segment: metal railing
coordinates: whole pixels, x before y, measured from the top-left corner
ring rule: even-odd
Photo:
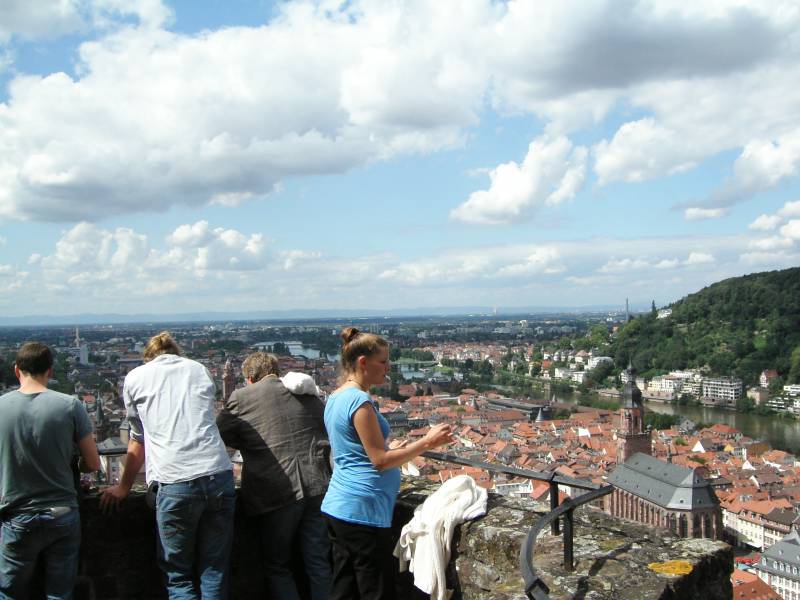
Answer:
[[[482,469],[488,471],[516,476],[539,481],[544,481],[549,484],[550,506],[551,510],[537,521],[529,530],[521,547],[519,560],[527,598],[534,600],[548,600],[549,588],[536,572],[533,566],[534,549],[538,535],[549,525],[553,535],[561,535],[559,520],[563,520],[563,545],[564,553],[563,566],[566,571],[574,571],[574,509],[611,493],[614,487],[608,485],[601,485],[590,481],[568,477],[552,472],[542,472],[466,459],[456,455],[429,451],[421,455],[429,459]],[[578,489],[587,490],[587,492],[575,498],[570,498],[559,504],[559,484]]]

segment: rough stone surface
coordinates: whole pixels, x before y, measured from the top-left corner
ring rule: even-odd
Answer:
[[[535,547],[534,567],[550,588],[550,599],[720,600],[733,598],[729,576],[733,566],[732,549],[724,543],[698,539],[679,539],[665,530],[649,528],[616,519],[590,506],[575,510],[575,572],[564,572],[562,537],[542,533]],[[82,500],[83,538],[81,565],[75,600],[145,599],[160,600],[166,597],[162,576],[155,561],[155,514],[145,506],[143,494],[134,493],[126,500],[120,512],[110,516],[101,514],[96,495]],[[456,529],[452,546],[454,550],[447,573],[448,586],[454,590],[453,600],[524,600],[523,583],[518,563],[520,547],[531,525],[549,510],[547,506],[490,495],[488,515]],[[231,600],[266,598],[258,557],[259,547],[252,524],[239,512],[236,519],[231,574]],[[404,480],[393,522],[395,539],[418,505],[439,486],[418,478]],[[665,575],[654,572],[647,565],[681,559],[691,564],[693,570],[685,575]],[[429,598],[413,586],[412,574],[402,573],[397,578],[398,598],[405,600]]]
[[[733,568],[733,551],[727,544],[704,539],[681,539],[662,529],[650,528],[614,518],[594,507],[582,506],[574,512],[575,538],[574,542],[575,572],[566,572],[563,567],[563,548],[561,536],[552,536],[548,528],[540,535],[535,547],[534,568],[549,587],[551,600],[571,598],[601,600],[621,599],[662,600],[726,600],[732,598],[730,575]],[[467,524],[457,530],[452,561],[456,572],[450,582],[455,590],[454,598],[468,600],[524,600],[524,586],[518,562],[520,549],[530,526],[548,511],[550,507],[525,501],[489,495],[487,516]],[[397,514],[408,513],[438,486],[422,480],[406,480],[398,502]],[[648,565],[673,560],[687,561],[691,566],[691,572],[684,575],[664,575],[651,570]]]

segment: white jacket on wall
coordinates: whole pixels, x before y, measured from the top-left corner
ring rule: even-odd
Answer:
[[[445,571],[450,558],[452,534],[455,527],[465,521],[482,516],[486,513],[487,499],[487,491],[477,485],[472,477],[463,474],[448,480],[421,505],[416,508],[412,520],[404,526],[393,553],[399,559],[401,572],[407,569],[414,574],[414,583],[417,588],[431,595],[433,600],[444,600],[450,597],[451,592],[446,589],[445,580]]]

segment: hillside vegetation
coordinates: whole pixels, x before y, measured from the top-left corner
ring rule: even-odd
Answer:
[[[646,376],[669,370],[688,368],[705,368],[713,375],[734,375],[742,378],[746,385],[755,385],[762,370],[775,368],[786,383],[800,383],[800,267],[761,273],[723,280],[686,297],[672,305],[672,316],[657,320],[655,312],[632,319],[620,332],[611,347],[617,365],[627,364],[630,357],[637,372]]]

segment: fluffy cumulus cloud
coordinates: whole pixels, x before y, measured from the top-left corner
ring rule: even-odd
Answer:
[[[128,228],[105,229],[94,224],[82,222],[63,232],[50,255],[33,254],[28,261],[30,267],[37,267],[43,285],[49,290],[94,296],[106,294],[118,300],[123,295],[138,298],[155,293],[190,292],[195,290],[197,283],[209,278],[238,276],[244,272],[263,269],[267,266],[266,242],[262,234],[247,235],[235,230],[220,228],[211,229],[206,222],[180,226],[167,237],[164,244],[156,245],[145,235]]]
[[[800,201],[791,201],[786,203],[773,214],[763,214],[750,224],[750,229],[763,232],[762,237],[755,237],[749,241],[747,250],[741,254],[740,260],[744,263],[760,267],[769,266],[777,267],[790,266],[796,266],[800,260]]]
[[[674,257],[660,257],[656,258],[648,256],[629,257],[620,259],[612,258],[600,267],[596,272],[608,274],[626,273],[640,271],[648,271],[653,269],[662,270],[669,270],[684,267],[693,267],[701,265],[710,265],[715,262],[715,258],[711,253],[703,252],[690,252],[685,259]]]
[[[85,31],[90,27],[106,28],[115,26],[129,17],[134,17],[141,25],[152,28],[161,26],[170,20],[173,13],[159,0],[4,0],[0,5],[0,43],[8,41],[15,37],[28,40],[54,37],[75,32]]]
[[[495,224],[508,223],[526,217],[538,207],[559,204],[573,198],[583,185],[586,174],[587,148],[580,146],[576,147],[564,136],[549,140],[546,136],[532,141],[522,163],[511,162],[500,165],[490,171],[490,189],[473,192],[467,200],[451,212],[451,218],[467,222]]]
[[[462,143],[464,127],[475,123],[485,85],[483,70],[472,68],[478,41],[466,42],[451,25],[448,7],[426,2],[418,6],[382,3],[346,6],[302,2],[282,5],[276,19],[260,27],[232,27],[188,36],[156,27],[126,26],[80,46],[77,75],[19,76],[10,81],[8,102],[0,107],[0,215],[43,220],[90,220],[114,213],[166,210],[172,204],[198,206],[210,202],[232,206],[270,193],[282,178],[294,175],[337,172],[398,153],[426,152]],[[461,22],[471,30],[484,29],[489,4],[479,4],[458,12]]]
[[[661,237],[656,252],[650,239],[586,239],[535,244],[517,244],[445,248],[414,259],[387,253],[363,253],[356,257],[340,254],[341,248],[324,253],[306,248],[279,248],[259,232],[242,232],[201,221],[176,227],[169,235],[156,239],[129,228],[106,228],[85,221],[63,231],[58,241],[21,265],[0,262],[0,307],[17,313],[73,314],[90,305],[92,311],[132,313],[147,312],[176,313],[204,310],[250,311],[280,309],[351,307],[355,308],[486,305],[517,306],[576,306],[603,303],[623,303],[625,295],[667,302],[722,278],[750,272],[767,251],[748,245],[748,236]],[[796,220],[791,218],[784,223],[786,236],[800,235]]]
[[[799,8],[790,0],[755,5],[743,1],[691,3],[663,0],[651,3],[600,1],[494,2],[418,1],[293,2],[278,5],[274,18],[260,26],[226,28],[189,35],[169,31],[171,12],[160,0],[49,0],[42,2],[9,1],[0,8],[0,39],[33,38],[100,27],[97,37],[80,45],[75,74],[17,75],[9,83],[7,103],[0,105],[0,216],[28,219],[79,221],[128,212],[166,210],[171,204],[234,206],[266,196],[287,176],[338,172],[401,154],[430,152],[463,144],[485,110],[535,115],[545,123],[547,137],[535,139],[525,160],[493,167],[490,189],[477,191],[453,211],[454,218],[470,222],[501,223],[535,214],[537,207],[570,199],[583,186],[587,169],[593,166],[600,184],[641,181],[691,169],[721,151],[740,149],[732,186],[753,193],[798,173],[797,107],[800,103]],[[584,146],[573,147],[563,136],[606,118],[615,107],[635,116],[621,123],[612,137],[594,142],[591,165]],[[713,199],[717,208],[732,199]]]

